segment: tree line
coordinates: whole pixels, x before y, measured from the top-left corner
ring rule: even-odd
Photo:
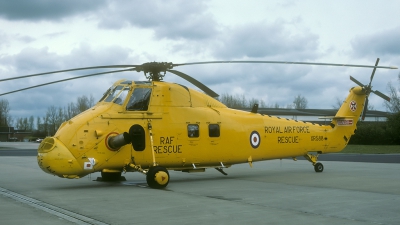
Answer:
[[[217,99],[221,102],[230,108],[240,109],[243,108],[252,108],[254,104],[258,104],[260,108],[275,108],[302,109],[306,109],[308,103],[307,99],[303,96],[299,95],[295,96],[294,100],[293,100],[292,104],[288,104],[285,106],[281,106],[277,103],[268,105],[262,99],[250,98],[252,99],[247,99],[244,94],[240,95],[223,94]]]
[[[48,107],[45,116],[41,117],[39,116],[35,118],[34,116],[24,117],[13,119],[9,113],[10,109],[8,101],[4,99],[0,100],[0,126],[12,126],[18,130],[31,131],[34,138],[35,137],[40,137],[51,136],[55,134],[61,124],[65,121],[67,121],[75,116],[88,109],[95,105],[95,101],[92,95],[88,97],[84,95],[77,98],[76,102],[72,102],[68,103],[66,107],[60,107],[52,106]]]

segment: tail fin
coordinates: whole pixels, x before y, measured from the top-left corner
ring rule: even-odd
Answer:
[[[359,87],[354,87],[350,89],[350,92],[346,99],[334,117],[332,122],[336,125],[340,126],[341,125],[350,125],[349,123],[355,125],[358,121],[363,111],[364,105],[365,102],[367,97],[367,93],[362,89],[364,88],[357,86]]]
[[[361,86],[351,88],[349,94],[336,114],[332,119],[331,125],[333,129],[330,131],[332,132],[330,137],[331,143],[331,147],[330,152],[336,152],[342,150],[346,146],[349,141],[351,137],[355,132],[357,123],[363,111],[365,100],[366,102],[367,94]]]

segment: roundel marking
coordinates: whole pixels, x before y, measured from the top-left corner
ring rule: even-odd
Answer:
[[[250,136],[250,142],[251,146],[255,149],[259,147],[261,139],[260,140],[260,136],[258,132],[257,131],[253,131]]]
[[[354,112],[355,112],[357,108],[357,104],[356,101],[352,100],[354,101],[351,101],[349,106],[351,111]]]

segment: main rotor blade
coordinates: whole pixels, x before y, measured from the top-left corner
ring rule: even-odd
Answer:
[[[58,73],[74,71],[83,70],[95,69],[114,68],[121,68],[132,67],[136,67],[139,65],[110,65],[106,66],[101,66],[87,67],[70,69],[64,70],[54,71],[42,73],[27,75],[23,76],[0,79],[0,82],[5,81],[19,79],[31,77],[45,75]]]
[[[82,76],[65,79],[51,82],[42,84],[29,87],[13,91],[5,93],[0,94],[0,96],[1,96],[17,92],[22,91],[39,87],[62,82],[77,79],[93,76],[101,75],[105,74],[121,72],[130,71],[134,70],[134,68],[129,68],[131,69],[119,70],[111,71],[99,73],[96,73]]]
[[[188,81],[203,91],[207,94],[212,97],[218,97],[219,95],[203,84],[197,80],[190,76],[186,74],[179,71],[173,70],[167,70],[167,71],[179,76],[180,77]]]
[[[372,92],[385,100],[390,102],[390,97],[389,97],[381,92],[376,90],[377,91],[370,91]]]
[[[398,69],[397,67],[391,66],[372,66],[366,65],[346,64],[326,63],[320,63],[304,62],[300,62],[280,61],[206,61],[204,62],[183,63],[181,64],[173,64],[173,66],[193,65],[206,64],[214,64],[243,63],[247,63],[276,64],[292,64],[309,65],[313,65],[332,66],[355,67],[375,68],[388,69]]]
[[[363,84],[354,78],[355,77],[350,76],[350,80],[351,80],[357,84],[358,85],[362,87],[364,87],[364,84]]]

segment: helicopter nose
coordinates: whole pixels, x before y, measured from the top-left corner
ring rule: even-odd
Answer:
[[[52,137],[48,137],[43,140],[39,146],[38,151],[37,161],[39,166],[44,172],[64,178],[69,178],[71,179],[80,177],[86,175],[83,170],[79,165],[76,159],[64,144],[56,138]]]

